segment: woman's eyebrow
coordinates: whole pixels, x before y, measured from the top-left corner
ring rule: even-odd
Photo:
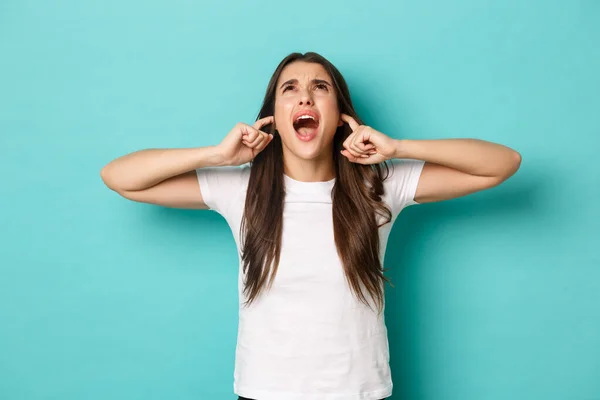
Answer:
[[[320,79],[314,79],[310,82],[314,84],[318,84],[320,83],[325,84],[331,87],[332,86],[328,81]],[[299,80],[295,79],[290,79],[282,84],[280,87],[280,89],[289,84],[297,84]]]

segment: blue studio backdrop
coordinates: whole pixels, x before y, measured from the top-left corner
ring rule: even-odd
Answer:
[[[588,0],[562,1],[473,0],[284,2],[280,1],[68,1],[2,0],[0,10],[0,400],[66,399],[233,399],[233,372],[237,325],[237,253],[227,223],[215,212],[170,209],[127,201],[105,187],[98,172],[115,157],[144,148],[217,145],[237,122],[254,122],[269,79],[279,61],[290,52],[317,51],[333,62],[347,79],[357,111],[367,124],[393,137],[414,139],[477,138],[507,145],[519,151],[524,159],[518,173],[497,188],[450,201],[409,207],[400,215],[390,237],[385,266],[396,288],[387,287],[386,319],[389,331],[395,400],[600,400],[600,156],[600,2]]]

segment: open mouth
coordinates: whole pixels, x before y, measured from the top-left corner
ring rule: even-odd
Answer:
[[[295,130],[299,136],[308,138],[315,135],[319,126],[319,121],[312,116],[308,115],[302,115],[294,121],[293,126]]]

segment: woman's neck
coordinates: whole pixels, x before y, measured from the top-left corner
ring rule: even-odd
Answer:
[[[308,160],[302,159],[292,155],[287,157],[284,156],[284,174],[295,180],[305,182],[325,182],[335,178],[335,169],[332,155],[328,159],[324,157],[320,159],[319,158]]]

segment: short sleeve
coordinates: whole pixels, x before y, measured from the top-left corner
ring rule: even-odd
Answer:
[[[196,173],[204,203],[212,210],[226,217],[232,206],[237,205],[243,201],[243,194],[247,187],[250,170],[248,165],[232,166],[210,167],[200,168],[196,169]]]
[[[403,208],[411,205],[418,204],[414,199],[421,174],[426,161],[414,159],[392,159],[388,176],[384,181],[385,194],[384,197],[390,206],[394,218],[398,215]]]

